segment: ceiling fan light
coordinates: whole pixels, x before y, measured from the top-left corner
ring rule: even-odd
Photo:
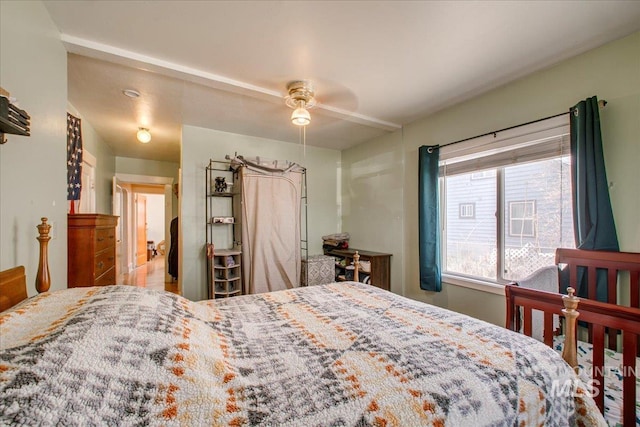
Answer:
[[[305,126],[309,124],[311,120],[309,112],[303,107],[297,107],[293,112],[291,116],[291,120],[293,124],[300,126]]]
[[[137,133],[137,139],[142,143],[149,143],[151,139],[151,135],[148,129],[144,128],[139,128],[138,132]]]

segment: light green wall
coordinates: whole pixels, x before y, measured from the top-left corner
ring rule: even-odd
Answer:
[[[116,169],[116,159],[112,150],[96,132],[88,121],[82,120],[83,145],[90,153],[96,157],[96,213],[112,214],[112,185],[113,179]]]
[[[499,325],[504,323],[504,300],[502,296],[468,289],[444,283],[441,294],[419,290],[417,178],[418,146],[441,144],[511,126],[566,111],[581,100],[594,95],[609,102],[601,112],[606,167],[611,186],[610,193],[622,251],[640,251],[640,192],[637,188],[640,178],[640,32],[567,60],[554,67],[539,72],[405,126],[395,137],[402,140],[404,164],[404,212],[402,221],[394,221],[392,215],[388,217],[389,227],[380,228],[378,219],[364,216],[353,241],[361,239],[363,233],[376,233],[381,241],[388,241],[404,231],[403,261],[405,274],[403,286],[406,296],[472,315]],[[362,161],[375,161],[370,152],[369,142],[343,152],[343,172],[346,177]],[[380,208],[379,198],[384,196],[384,191],[368,193],[367,197],[358,197],[359,209],[364,212]],[[383,163],[396,156],[398,144],[390,144],[385,153],[377,153],[376,157]]]
[[[377,138],[351,150],[345,150],[342,154],[342,195],[342,230],[351,233],[350,247],[379,252],[391,253],[391,291],[403,295],[403,259],[404,243],[403,223],[404,219],[403,206],[404,155],[401,131]]]
[[[122,174],[141,175],[157,177],[164,177],[173,178],[174,183],[179,183],[179,164],[172,162],[148,160],[135,158],[119,157],[115,157],[115,172]],[[172,218],[178,215],[178,199],[173,195],[172,204]]]
[[[267,158],[294,161],[307,167],[309,235],[309,255],[322,253],[322,241],[321,236],[339,231],[339,213],[338,174],[341,155],[339,151],[314,147],[306,147],[306,160],[301,145],[189,126],[184,126],[182,136],[181,168],[182,172],[180,211],[180,223],[182,252],[180,278],[182,284],[183,296],[193,300],[201,300],[207,297],[205,276],[206,268],[204,255],[205,233],[205,170],[210,158],[216,160],[224,160],[225,155],[237,153],[246,157],[261,156]]]
[[[67,103],[68,112],[78,118],[82,119],[82,128],[83,150],[96,157],[96,166],[95,170],[96,176],[96,213],[112,214],[112,179],[115,173],[116,163],[116,159],[112,150],[98,134],[93,126],[72,104]]]
[[[42,2],[24,2],[2,1],[0,5],[0,85],[18,99],[20,107],[31,115],[31,137],[8,135],[8,142],[0,147],[0,271],[20,264],[26,267],[28,295],[36,294],[34,282],[38,266],[39,253],[36,227],[40,222],[40,217],[48,217],[53,224],[52,239],[49,244],[49,261],[52,284],[51,289],[66,289],[67,273],[66,130],[67,74],[67,55],[56,28],[53,24]]]
[[[169,177],[174,178],[174,182],[178,182],[178,178],[179,164],[172,162],[148,160],[134,158],[120,157],[116,157],[116,172],[121,173],[143,175]]]

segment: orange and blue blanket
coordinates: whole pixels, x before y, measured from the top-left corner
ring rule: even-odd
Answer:
[[[528,337],[454,312],[407,299],[368,285],[347,282],[195,303],[176,295],[123,286],[79,288],[41,294],[0,315],[0,425],[173,425],[363,426],[598,425],[604,421],[571,369],[552,349]]]

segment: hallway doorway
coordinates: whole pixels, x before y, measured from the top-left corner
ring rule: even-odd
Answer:
[[[116,281],[121,284],[158,289],[165,289],[177,293],[178,286],[168,274],[166,251],[160,250],[170,246],[169,226],[173,215],[172,209],[173,205],[171,186],[172,178],[140,176],[123,176],[117,173],[114,179],[114,214],[120,215],[118,238],[118,243],[121,248],[117,253],[118,260],[116,264],[120,266]]]

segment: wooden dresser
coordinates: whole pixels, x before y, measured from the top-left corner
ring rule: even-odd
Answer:
[[[369,276],[371,285],[390,291],[390,268],[391,264],[390,259],[392,254],[369,251],[352,248],[346,249],[330,249],[324,248],[324,254],[326,255],[345,259],[347,266],[353,262],[353,256],[357,250],[360,256],[360,261],[370,261],[370,272],[360,271],[361,282],[364,277]],[[345,272],[345,267],[336,263],[336,281],[344,280],[342,278]]]
[[[116,281],[115,259],[116,255],[116,228],[118,216],[99,214],[69,214],[68,219],[68,287],[80,287],[114,285]]]

